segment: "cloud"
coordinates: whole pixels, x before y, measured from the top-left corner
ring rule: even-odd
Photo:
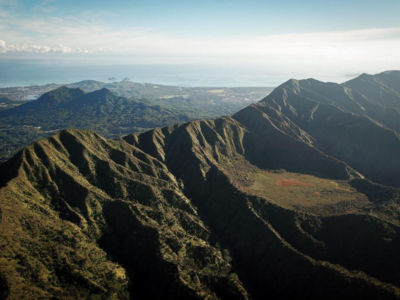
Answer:
[[[180,36],[162,33],[150,29],[136,28],[117,30],[103,24],[89,20],[80,20],[72,17],[67,19],[32,20],[29,24],[22,24],[23,30],[9,29],[0,33],[0,58],[9,55],[33,55],[46,57],[52,53],[64,56],[72,55],[76,58],[99,60],[119,60],[124,63],[157,63],[179,64],[183,63],[202,64],[237,65],[259,67],[265,67],[269,69],[305,72],[318,72],[322,69],[343,73],[365,71],[367,67],[370,72],[400,68],[400,28],[371,29],[348,31],[271,35],[254,37],[242,36],[226,38],[208,38],[192,36]],[[28,36],[24,34],[30,25],[34,34]]]
[[[63,32],[56,29],[64,41],[70,40],[76,46],[83,46],[101,49],[104,51],[119,52],[141,52],[148,51],[152,52],[181,53],[246,53],[250,54],[275,52],[276,49],[280,51],[287,47],[297,46],[296,52],[304,48],[315,49],[320,49],[332,47],[337,47],[362,43],[395,42],[400,40],[397,36],[400,31],[400,29],[376,30],[369,30],[354,32],[329,32],[312,34],[278,35],[256,37],[218,38],[202,38],[180,37],[150,33],[144,34],[133,30],[109,32],[98,28],[65,27]],[[38,29],[37,32],[42,34],[43,37],[51,37],[54,33],[47,31],[47,33]],[[40,28],[47,26],[46,23],[38,22],[35,24],[31,24],[33,27]],[[111,47],[104,47],[111,44]],[[53,40],[58,37],[52,37]],[[295,49],[287,49],[292,51]]]
[[[125,30],[113,30],[101,25],[70,18],[66,20],[57,18],[53,18],[49,20],[36,20],[20,26],[25,31],[30,29],[39,35],[35,40],[31,36],[24,39],[31,42],[6,44],[3,39],[0,49],[2,53],[15,52],[38,53],[112,53],[139,54],[208,55],[234,55],[297,56],[331,57],[335,56],[350,57],[382,54],[391,55],[397,54],[400,49],[400,28],[371,29],[351,31],[272,35],[256,37],[206,38],[172,35],[156,33],[150,30],[133,28]],[[18,33],[12,33],[14,38]]]
[[[0,53],[6,53],[6,45],[5,41],[0,40]]]
[[[83,49],[78,47],[74,48],[71,48],[67,46],[61,44],[55,47],[51,47],[43,45],[25,45],[27,44],[19,45],[18,44],[12,45],[6,45],[6,41],[0,40],[0,53],[89,53],[88,49]]]

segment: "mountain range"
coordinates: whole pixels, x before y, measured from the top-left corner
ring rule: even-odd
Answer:
[[[400,152],[400,71],[391,71],[375,75],[364,74],[344,84],[325,83],[312,79],[287,81],[258,103],[249,106],[229,117],[176,124],[111,140],[92,131],[68,129],[26,147],[0,166],[0,298],[9,299],[400,299],[400,293]],[[73,106],[73,114],[48,116],[68,120],[79,117],[79,112],[86,109],[88,103],[102,103],[104,109],[93,113],[93,117],[112,114],[108,104],[125,108],[124,100],[105,90],[86,94],[80,89],[61,88],[32,103],[19,106],[8,117],[23,120],[36,111]]]
[[[178,115],[160,106],[147,105],[139,101],[130,100],[124,97],[115,96],[112,92],[107,89],[103,89],[88,93],[79,88],[73,89],[65,87],[61,87],[45,94],[38,99],[5,111],[0,112],[0,120],[5,123],[14,126],[29,124],[31,126],[39,126],[46,130],[54,130],[60,128],[79,128],[92,129],[102,134],[106,135],[111,134],[120,135],[129,130],[131,131],[139,127],[145,128],[156,119],[158,123],[166,125],[170,122],[175,123],[189,120],[187,117]]]
[[[136,101],[115,95],[106,88],[88,93],[79,88],[60,87],[43,95],[38,99],[0,112],[0,159],[5,159],[33,141],[49,136],[63,129],[69,128],[88,129],[93,130],[107,137],[116,138],[134,132],[141,131],[158,126],[164,126],[190,120],[188,116],[177,111],[166,108],[159,105],[153,105],[141,100]]]
[[[107,83],[90,80],[85,80],[64,86],[53,84],[42,86],[7,88],[0,88],[0,110],[5,111],[0,114],[0,162],[5,161],[25,146],[37,140],[51,135],[63,129],[74,128],[94,130],[108,138],[117,138],[130,133],[138,132],[186,121],[201,119],[209,119],[232,114],[258,100],[273,89],[269,88],[194,88],[136,83],[127,81]],[[36,100],[25,100],[36,96],[41,96]]]

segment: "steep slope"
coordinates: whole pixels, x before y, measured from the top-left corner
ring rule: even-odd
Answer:
[[[52,137],[29,146],[1,167],[2,185],[0,192],[2,217],[1,224],[1,277],[5,283],[3,290],[11,300],[30,295],[34,298],[86,298],[97,295],[101,298],[178,299],[246,299],[249,292],[254,299],[290,297],[319,298],[327,295],[349,299],[360,296],[370,300],[381,296],[389,299],[398,297],[398,259],[396,254],[399,242],[397,225],[384,220],[388,215],[385,210],[375,216],[367,213],[372,207],[376,209],[386,204],[365,200],[354,216],[348,215],[351,220],[363,228],[362,222],[368,222],[370,228],[363,234],[355,229],[341,239],[334,239],[340,232],[342,218],[327,216],[285,208],[267,198],[254,196],[245,191],[245,187],[267,160],[263,155],[269,148],[253,149],[265,137],[253,133],[232,118],[189,123],[151,131],[141,135],[129,135],[124,140],[110,141],[88,131],[63,131]],[[330,158],[308,145],[311,150],[297,159],[333,167],[317,169],[320,176],[345,180],[360,177],[345,164]],[[367,242],[375,250],[381,247],[382,255],[364,248],[349,249],[341,242],[353,234],[360,245]],[[392,241],[389,248],[379,239],[383,235]],[[351,272],[346,268],[360,270],[367,274]],[[350,260],[356,253],[362,260]],[[299,140],[289,137],[296,147]],[[246,155],[255,163],[247,162]],[[375,238],[369,232],[377,232]],[[308,155],[313,151],[320,154]]]
[[[126,299],[130,298],[149,299],[211,299],[217,297],[247,299],[246,294],[237,278],[230,272],[229,253],[210,245],[210,232],[200,219],[194,208],[180,190],[179,184],[162,163],[123,141],[108,141],[93,133],[81,131],[62,131],[57,135],[29,146],[5,164],[1,165],[3,187],[0,191],[2,219],[0,229],[1,239],[1,276],[6,282],[9,299],[87,298],[96,295],[103,299]]]
[[[360,92],[366,95],[371,99],[382,105],[387,107],[391,107],[400,108],[400,71],[387,71],[382,73],[374,75],[363,74],[358,77],[343,84],[343,85],[352,89]]]
[[[220,244],[230,249],[234,259],[235,271],[243,281],[245,287],[255,299],[264,299],[268,297],[275,299],[287,298],[314,299],[324,298],[335,299],[390,297],[399,297],[399,291],[392,286],[380,283],[374,277],[390,283],[398,284],[399,276],[397,267],[399,263],[396,253],[399,246],[399,227],[385,220],[386,215],[369,215],[370,209],[377,209],[381,206],[375,202],[370,202],[364,194],[364,202],[359,208],[356,199],[350,202],[349,206],[341,210],[342,203],[325,207],[324,212],[335,207],[337,216],[312,214],[285,209],[269,198],[254,196],[245,191],[245,186],[252,182],[259,169],[268,160],[275,161],[279,156],[288,157],[290,153],[298,155],[293,169],[301,169],[304,161],[309,164],[311,172],[316,165],[319,175],[329,178],[350,179],[358,175],[344,164],[322,154],[307,144],[308,152],[296,152],[300,147],[296,140],[280,132],[281,138],[271,132],[267,132],[260,136],[251,132],[233,119],[220,119],[215,121],[195,122],[148,132],[138,136],[132,135],[124,138],[130,143],[142,149],[166,164],[173,174],[182,180],[185,186],[187,195],[191,198],[210,227],[220,239]],[[343,227],[342,214],[363,229],[363,223],[368,223],[372,232],[377,232],[375,237],[366,230],[362,233],[355,230],[337,239]],[[271,137],[270,143],[283,144],[289,147],[283,147],[272,157],[264,157],[271,150],[267,147],[257,151],[251,149],[266,137]],[[377,255],[376,250],[385,248],[380,237],[389,235],[394,238],[382,255]],[[358,238],[359,246],[347,248],[343,243],[349,238]],[[323,239],[319,235],[322,230],[332,230]],[[349,272],[346,268],[365,271],[365,273]],[[363,258],[356,261],[351,258],[357,255]],[[293,142],[290,147],[283,136]],[[370,248],[359,247],[366,243],[370,244]],[[325,168],[318,169],[318,164],[325,165]],[[254,164],[247,162],[249,156]],[[384,231],[378,233],[378,228]]]
[[[397,107],[387,106],[377,101],[378,97],[381,93],[379,86],[374,86],[373,84],[367,83],[365,87],[361,87],[357,89],[348,88],[353,86],[352,81],[360,80],[365,75],[362,75],[357,79],[347,82],[342,85],[331,83],[324,83],[313,79],[301,80],[290,80],[279,87],[274,93],[278,93],[277,98],[283,97],[279,93],[281,89],[307,98],[322,104],[327,104],[332,105],[346,112],[369,117],[381,123],[387,127],[395,130],[400,131],[400,112]],[[395,101],[400,101],[400,97],[399,99]]]
[[[400,161],[396,155],[400,150],[400,140],[397,132],[386,127],[365,113],[357,113],[355,107],[360,103],[345,96],[355,92],[347,90],[339,85],[331,84],[317,83],[313,80],[299,81],[291,80],[281,86],[255,106],[260,110],[269,115],[279,112],[304,131],[315,140],[314,144],[319,150],[348,164],[368,178],[382,184],[400,187]],[[400,124],[400,118],[395,115],[390,122],[394,124]],[[333,89],[340,91],[340,96],[333,92],[328,92]],[[239,112],[234,118],[239,118],[243,112]],[[323,89],[323,85],[327,85],[327,90]],[[247,127],[252,124],[244,122]],[[336,100],[337,96],[340,100]]]

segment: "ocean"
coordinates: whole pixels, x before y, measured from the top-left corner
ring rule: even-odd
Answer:
[[[95,80],[105,82],[120,81],[126,78],[134,82],[149,83],[187,87],[275,87],[291,78],[301,79],[307,78],[306,74],[273,71],[267,68],[208,65],[141,65],[137,64],[117,65],[98,65],[80,64],[76,62],[31,60],[4,60],[0,61],[0,87],[13,87],[39,85],[43,85],[51,83],[66,84],[86,80]],[[322,81],[343,82],[349,79],[344,75],[333,75],[317,76],[312,76]]]

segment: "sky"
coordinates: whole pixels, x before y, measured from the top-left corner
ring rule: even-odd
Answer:
[[[151,0],[144,1],[64,0],[0,0],[0,59],[29,59],[82,61],[86,63],[101,64],[113,63],[242,65],[284,70],[311,70],[345,72],[375,72],[392,69],[400,69],[400,0],[338,0],[334,1],[326,0],[241,1],[233,0],[171,1]]]

